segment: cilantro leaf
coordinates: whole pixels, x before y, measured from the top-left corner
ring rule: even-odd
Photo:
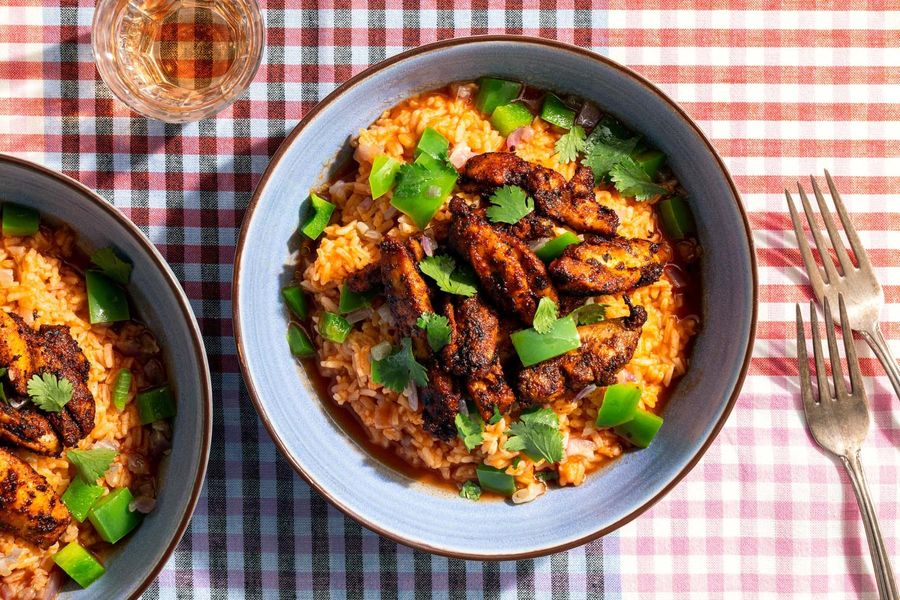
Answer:
[[[412,352],[412,344],[410,338],[404,338],[401,342],[401,347],[382,359],[371,361],[371,377],[373,382],[381,384],[385,387],[399,393],[406,389],[411,380],[421,386],[427,385],[428,377],[424,366],[417,362]]]
[[[521,187],[511,185],[507,185],[497,189],[490,198],[491,206],[486,209],[486,213],[490,221],[496,223],[500,222],[510,224],[514,224],[534,210],[534,202]]]
[[[555,321],[557,321],[559,314],[557,304],[551,299],[547,297],[542,297],[539,302],[533,320],[533,327],[539,334],[547,334],[552,328]]]
[[[27,384],[27,391],[33,402],[44,411],[58,413],[71,399],[73,392],[73,385],[66,377],[60,378],[51,373],[44,373],[40,375],[34,374]]]
[[[483,423],[479,415],[473,412],[467,415],[460,412],[455,416],[455,425],[460,439],[462,439],[467,450],[471,451],[481,444],[483,440]]]
[[[451,341],[451,331],[448,318],[444,316],[429,312],[425,312],[416,321],[417,326],[426,331],[428,342],[432,350],[436,352],[440,350]]]
[[[610,170],[610,176],[620,194],[626,197],[633,197],[637,200],[645,200],[666,193],[667,189],[653,182],[650,176],[630,157],[625,157]]]
[[[108,448],[96,448],[88,450],[70,450],[66,452],[66,457],[76,469],[79,476],[84,482],[91,485],[95,484],[97,479],[104,475],[117,455],[115,450]]]
[[[573,310],[570,314],[575,320],[577,325],[584,325],[593,324],[604,320],[606,312],[607,305],[603,304],[592,303],[586,304]]]
[[[558,479],[559,475],[557,471],[548,471],[540,471],[535,474],[535,478],[545,482]]]
[[[473,501],[478,501],[481,496],[481,487],[473,481],[469,480],[463,483],[459,493],[460,497]]]
[[[618,138],[606,126],[598,125],[586,142],[584,164],[591,168],[594,178],[598,181],[607,177],[612,169],[621,161],[631,155],[640,138],[636,137],[625,139]]]
[[[496,424],[502,419],[502,415],[496,405],[494,405],[493,410],[493,414],[489,420],[488,423],[492,425]]]
[[[418,263],[420,270],[426,275],[433,279],[441,290],[447,293],[464,296],[473,296],[477,291],[474,274],[469,269],[457,266],[455,261],[452,257],[445,255],[426,257]]]
[[[107,247],[95,251],[90,258],[91,262],[99,268],[106,275],[111,279],[123,285],[127,285],[130,279],[131,273],[133,268],[132,264],[122,259],[113,247]]]
[[[543,459],[549,463],[559,462],[564,457],[563,437],[560,431],[558,417],[549,407],[522,413],[520,421],[512,424],[509,429],[511,436],[504,445],[505,450],[522,452],[534,461]]]
[[[583,128],[576,125],[571,128],[570,131],[560,137],[555,144],[554,149],[559,156],[559,161],[564,164],[577,161],[578,154],[585,150],[586,142],[586,135]]]

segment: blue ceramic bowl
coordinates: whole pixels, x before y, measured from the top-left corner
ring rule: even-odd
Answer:
[[[201,334],[189,303],[176,278],[159,253],[138,228],[106,201],[76,181],[38,165],[0,154],[0,201],[10,201],[36,208],[47,221],[67,224],[79,235],[79,245],[89,250],[113,245],[133,261],[134,267],[129,292],[141,318],[155,334],[162,349],[170,382],[176,393],[178,412],[173,424],[173,445],[171,455],[161,464],[159,494],[156,507],[133,534],[118,544],[104,563],[107,572],[87,590],[82,590],[71,581],[64,586],[61,597],[70,600],[120,599],[138,596],[153,581],[181,538],[189,522],[201,490],[208,460],[211,438],[212,396],[209,370]]]
[[[694,466],[722,426],[735,401],[748,366],[755,325],[755,265],[749,228],[737,191],[723,163],[700,130],[679,107],[645,79],[606,58],[572,46],[538,39],[505,36],[458,39],[429,45],[398,55],[365,71],[338,88],[308,114],[281,146],[263,177],[246,216],[237,251],[233,297],[235,331],[243,371],[258,412],[276,444],[300,474],[339,509],[371,529],[407,545],[440,554],[479,559],[511,559],[543,554],[575,546],[618,528],[651,506]],[[298,208],[308,190],[326,181],[348,156],[347,139],[405,97],[459,80],[471,80],[486,74],[522,80],[532,85],[588,98],[647,136],[662,151],[690,195],[704,252],[702,263],[702,329],[697,338],[690,369],[679,384],[665,413],[666,424],[650,448],[628,454],[575,488],[554,489],[533,502],[518,506],[498,501],[473,503],[407,478],[374,460],[333,422],[308,377],[291,356],[284,341],[288,319],[278,291],[288,278],[288,242],[296,231]]]

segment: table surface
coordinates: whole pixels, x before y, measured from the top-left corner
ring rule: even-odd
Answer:
[[[883,325],[896,353],[900,354],[900,112],[900,7],[892,0],[814,1],[710,0],[506,1],[435,2],[274,0],[264,3],[268,42],[262,67],[248,93],[216,118],[182,127],[147,121],[113,99],[95,71],[89,43],[94,0],[2,0],[0,8],[0,149],[59,169],[97,191],[137,223],[168,259],[191,299],[205,337],[213,374],[216,407],[214,443],[206,485],[188,533],[146,597],[289,597],[309,594],[360,597],[460,594],[531,598],[605,593],[608,597],[758,597],[875,598],[875,588],[863,529],[848,480],[807,436],[798,406],[793,332],[794,304],[810,297],[783,199],[783,188],[826,167],[834,174],[886,291]],[[758,340],[744,391],[720,436],[690,475],[645,515],[602,540],[546,558],[504,563],[467,562],[435,557],[389,542],[339,514],[292,472],[261,427],[240,377],[230,318],[230,284],[237,231],[256,182],[285,135],[318,100],[351,75],[399,51],[441,38],[491,32],[525,33],[572,42],[611,57],[655,81],[694,117],[726,160],[750,214],[759,261],[760,297]],[[887,544],[897,564],[900,407],[872,353],[858,343],[874,418],[863,456]]]

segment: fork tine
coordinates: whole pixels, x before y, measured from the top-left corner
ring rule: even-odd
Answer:
[[[808,415],[810,410],[815,404],[812,392],[808,361],[808,355],[806,349],[806,340],[804,332],[804,325],[800,305],[796,304],[797,345],[798,363],[801,388],[801,396],[804,409]]]
[[[802,186],[798,182],[798,188],[805,214],[817,248],[819,252],[825,271],[827,283],[832,284],[836,283],[839,277],[835,266],[828,251],[828,247],[825,243],[821,232],[816,222],[815,217],[805,191]]]
[[[818,326],[818,319],[816,309],[814,304],[811,300],[810,305],[811,329],[813,340],[813,349],[815,362],[819,401],[823,406],[827,404],[831,401],[831,395],[824,363]]]
[[[815,295],[819,299],[824,298],[824,283],[822,277],[821,271],[817,265],[809,246],[806,234],[803,228],[793,200],[789,191],[785,188],[785,193],[790,214],[802,259]]]
[[[850,259],[836,226],[831,212],[825,202],[824,197],[820,188],[814,177],[810,175],[810,178],[821,216],[843,272],[845,274],[852,272],[855,268]]]
[[[825,169],[825,175],[832,199],[840,218],[845,234],[848,239],[849,244],[855,255],[860,268],[871,271],[871,266],[866,252],[850,219],[844,204],[830,173]]]
[[[824,300],[823,310],[825,314],[826,332],[829,349],[829,352],[836,399],[844,399],[847,395],[846,384],[843,375],[840,355],[838,350],[832,314],[830,306],[827,296]]]
[[[844,298],[843,294],[839,294],[839,306],[842,330],[848,369],[853,394],[860,394],[864,389],[859,362],[854,343],[852,331],[850,327]]]

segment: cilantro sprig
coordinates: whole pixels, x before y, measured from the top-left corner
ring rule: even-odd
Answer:
[[[472,481],[468,480],[463,483],[459,493],[460,497],[473,501],[477,501],[480,499],[482,491],[479,485]]]
[[[418,327],[425,330],[429,345],[434,352],[437,352],[450,343],[452,334],[448,318],[444,316],[429,312],[425,312],[415,321]]]
[[[542,297],[539,302],[533,320],[533,327],[539,334],[548,334],[552,328],[554,323],[558,320],[559,312],[557,304],[551,299],[547,297]]]
[[[564,164],[574,162],[577,160],[579,154],[584,151],[586,144],[586,135],[584,129],[580,126],[575,125],[568,132],[560,137],[555,144],[554,149],[559,156],[559,161]]]
[[[634,137],[623,139],[615,136],[607,126],[599,125],[591,134],[586,144],[584,164],[592,170],[595,180],[602,180],[609,176],[612,169],[620,162],[629,157],[636,147],[640,137]]]
[[[412,344],[410,338],[404,338],[401,342],[401,347],[382,359],[371,361],[371,377],[373,382],[381,384],[385,387],[399,393],[406,389],[411,381],[421,386],[427,385],[428,379],[425,367],[416,361],[412,351]]]
[[[559,429],[559,421],[555,412],[549,408],[537,408],[522,413],[518,422],[512,424],[509,429],[510,436],[504,445],[505,450],[522,452],[531,459],[537,461],[542,459],[551,464],[561,461],[564,455],[563,436]]]
[[[423,273],[433,279],[441,290],[447,293],[469,297],[474,295],[477,291],[474,273],[464,267],[458,267],[452,257],[445,255],[426,257],[419,263],[419,268]]]
[[[534,211],[534,202],[520,186],[508,185],[497,189],[490,198],[491,206],[486,209],[486,213],[490,222],[499,223],[515,224],[524,217]]]
[[[117,455],[115,450],[108,448],[96,448],[87,450],[70,450],[66,452],[66,457],[76,469],[79,477],[86,483],[91,485],[95,484],[97,479],[104,475]]]
[[[610,169],[610,176],[618,191],[624,196],[633,197],[637,200],[645,200],[666,193],[667,189],[653,182],[650,176],[630,157],[625,157]]]
[[[460,412],[455,416],[455,425],[457,430],[458,436],[463,442],[465,446],[470,452],[482,444],[483,438],[483,423],[477,412],[471,412],[468,415]]]
[[[66,377],[59,378],[53,373],[44,373],[40,375],[34,374],[27,384],[27,391],[32,401],[41,409],[48,412],[59,413],[71,399],[73,394],[73,385]]]

